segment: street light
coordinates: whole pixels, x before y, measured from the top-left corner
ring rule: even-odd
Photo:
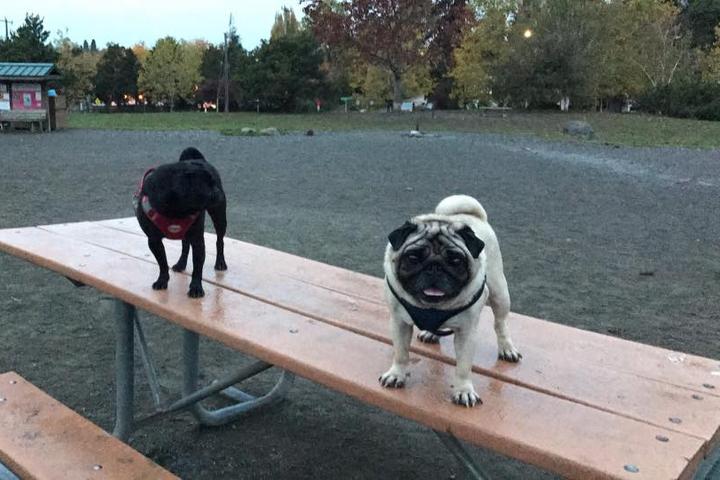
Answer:
[[[532,37],[533,33],[531,29],[529,29],[529,28],[525,30],[523,34],[524,38],[528,39]]]

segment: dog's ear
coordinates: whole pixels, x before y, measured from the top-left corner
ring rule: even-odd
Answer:
[[[189,147],[184,149],[180,156],[179,161],[191,160],[193,159],[204,160],[205,158],[199,150],[194,147]]]
[[[402,245],[408,237],[408,236],[414,232],[418,230],[418,225],[407,221],[402,226],[398,228],[393,231],[388,235],[388,239],[393,249],[393,250],[397,251]]]
[[[469,226],[465,225],[459,230],[457,230],[458,235],[462,238],[473,258],[478,258],[479,254],[481,253],[485,246],[484,242],[476,236],[473,230]]]

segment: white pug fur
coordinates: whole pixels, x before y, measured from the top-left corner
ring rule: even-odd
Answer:
[[[405,306],[401,304],[396,295],[412,306],[424,309],[447,310],[459,309],[471,303],[485,283],[483,292],[479,299],[468,308],[448,319],[440,328],[453,331],[456,356],[455,378],[452,387],[452,402],[469,407],[482,402],[473,385],[471,378],[471,370],[479,335],[478,326],[481,310],[486,303],[492,308],[494,316],[494,327],[497,338],[499,359],[517,363],[522,356],[512,343],[507,324],[507,318],[510,311],[510,299],[498,240],[488,221],[486,212],[476,199],[463,195],[455,195],[446,198],[439,203],[434,213],[417,216],[408,224],[410,230],[417,225],[414,231],[392,238],[385,251],[384,268],[386,279],[385,289],[391,312],[391,333],[394,349],[393,366],[379,378],[382,385],[391,388],[402,388],[409,373],[409,351],[414,323]],[[440,250],[449,249],[462,252],[467,260],[467,278],[451,298],[444,299],[442,290],[431,288],[424,291],[433,297],[417,293],[412,294],[405,289],[398,274],[402,257],[419,245],[424,246],[427,251],[433,250],[435,264],[445,262],[446,253],[440,254]],[[480,242],[480,253],[475,258],[472,253],[474,239],[461,234],[464,226],[469,227]],[[418,337],[421,341],[435,343],[439,341],[439,337],[429,331],[421,331]]]

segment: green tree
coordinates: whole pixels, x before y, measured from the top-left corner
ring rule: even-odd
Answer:
[[[100,55],[73,43],[66,37],[62,37],[56,43],[56,49],[59,56],[57,61],[57,65],[63,77],[62,81],[63,91],[70,105],[82,100],[87,100],[89,101],[95,90],[95,78]]]
[[[681,3],[685,5],[681,13],[682,20],[690,31],[692,36],[692,46],[706,49],[713,46],[715,39],[715,29],[720,23],[720,0],[687,0]]]
[[[720,24],[715,30],[715,41],[711,49],[710,48],[703,60],[702,79],[709,83],[720,85]]]
[[[54,48],[48,41],[51,32],[45,30],[42,19],[39,15],[27,14],[23,25],[18,28],[10,37],[7,41],[0,42],[0,61],[15,62],[55,62],[57,58],[57,54]]]
[[[157,41],[154,47],[150,52],[140,72],[139,81],[140,90],[155,103],[161,102],[170,106],[172,112],[176,103],[180,99],[189,102],[193,101],[195,92],[201,79],[200,72],[205,45],[201,43],[178,42],[172,37],[166,37]]]
[[[270,39],[271,41],[278,38],[278,37],[297,34],[301,30],[301,26],[296,17],[292,9],[287,7],[283,7],[281,12],[278,12],[275,16],[274,24],[271,29],[271,34]]]
[[[323,58],[322,53],[312,34],[305,30],[297,34],[278,37],[270,42],[263,41],[259,47],[252,52],[248,66],[244,72],[239,72],[238,79],[250,98],[260,98],[266,109],[284,111],[298,111],[312,108],[313,100],[322,96],[326,88],[323,75],[320,69]]]
[[[224,96],[224,85],[222,75],[222,65],[224,60],[223,45],[209,45],[203,54],[200,68],[201,80],[198,91],[196,93],[196,98],[201,101],[215,102]],[[232,30],[227,44],[228,52],[228,61],[230,68],[229,82],[228,89],[231,109],[237,109],[242,101],[243,97],[238,79],[247,68],[248,54],[241,44],[239,36]]]
[[[125,103],[126,96],[135,96],[137,92],[137,86],[139,63],[132,50],[119,45],[110,43],[98,62],[95,80],[95,89],[97,97],[102,99],[109,105],[112,101],[119,105]]]
[[[492,97],[493,74],[499,63],[507,54],[508,44],[506,38],[508,33],[507,18],[507,12],[496,8],[483,8],[482,16],[477,25],[467,31],[460,45],[454,52],[454,67],[449,74],[455,79],[451,95],[461,106],[476,100],[487,103]]]

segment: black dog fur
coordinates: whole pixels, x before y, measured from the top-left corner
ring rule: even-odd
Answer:
[[[185,218],[196,212],[201,212],[182,240],[182,254],[172,269],[177,272],[185,270],[187,263],[190,247],[192,247],[193,270],[188,296],[195,298],[204,296],[202,285],[202,272],[205,259],[204,228],[206,210],[211,217],[217,236],[217,255],[214,269],[226,271],[227,267],[224,256],[224,237],[227,225],[226,214],[226,199],[218,171],[206,161],[204,157],[196,148],[190,147],[183,151],[178,162],[159,166],[145,179],[140,196],[147,195],[153,209],[170,218]],[[151,285],[154,290],[167,289],[169,277],[168,263],[162,240],[166,235],[149,219],[138,202],[136,209],[136,216],[142,229],[148,237],[148,244],[159,265],[160,271],[158,279]]]

